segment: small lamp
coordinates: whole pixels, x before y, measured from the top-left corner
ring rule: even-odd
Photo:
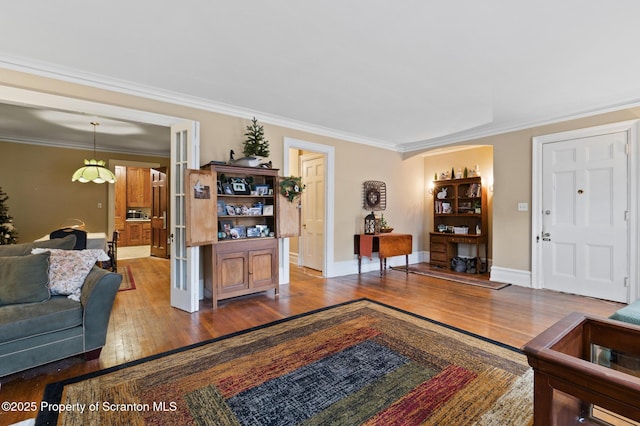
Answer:
[[[369,235],[374,235],[376,232],[376,218],[374,213],[373,211],[365,217],[364,222],[364,234]]]

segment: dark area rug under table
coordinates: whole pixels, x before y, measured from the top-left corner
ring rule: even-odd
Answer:
[[[305,425],[413,424],[454,425],[529,425],[532,420],[533,379],[525,357],[519,350],[389,306],[363,299],[304,314],[98,372],[48,385],[42,402],[52,407],[39,413],[37,424],[98,425],[118,424]],[[60,413],[56,404],[68,404],[68,410]]]

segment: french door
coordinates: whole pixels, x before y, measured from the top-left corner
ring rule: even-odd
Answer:
[[[184,178],[186,169],[199,169],[199,123],[190,121],[171,125],[171,161],[172,165],[170,194],[171,200],[171,228],[170,232],[171,250],[171,290],[170,294],[171,306],[190,312],[198,311],[200,290],[199,277],[199,254],[198,247],[186,247],[185,186]]]

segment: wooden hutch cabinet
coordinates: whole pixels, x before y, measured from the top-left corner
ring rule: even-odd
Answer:
[[[430,264],[445,268],[451,268],[453,258],[458,256],[458,244],[464,244],[475,246],[476,262],[475,273],[481,273],[486,266],[487,259],[488,227],[488,214],[486,190],[482,185],[480,176],[471,178],[455,179],[434,181],[433,197],[434,211],[434,230],[430,234]],[[484,259],[480,256],[484,248]]]
[[[201,170],[187,170],[185,178],[186,222],[187,246],[205,246],[205,285],[212,293],[214,310],[219,300],[265,291],[273,289],[277,295],[279,291],[279,238],[299,235],[300,210],[297,203],[291,203],[279,193],[278,169],[244,167],[228,165],[207,165]]]

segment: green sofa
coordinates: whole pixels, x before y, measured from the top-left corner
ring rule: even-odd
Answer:
[[[75,235],[60,239],[43,242],[0,246],[0,377],[83,353],[86,359],[97,359],[106,341],[107,328],[114,300],[123,276],[95,266],[91,267],[81,287],[78,301],[64,295],[50,295],[48,288],[42,290],[42,281],[48,284],[48,254],[31,254],[32,248],[61,249],[72,249],[75,243]],[[15,275],[20,276],[25,285],[15,285]],[[13,282],[10,289],[7,281]],[[44,257],[46,265],[42,266]]]

